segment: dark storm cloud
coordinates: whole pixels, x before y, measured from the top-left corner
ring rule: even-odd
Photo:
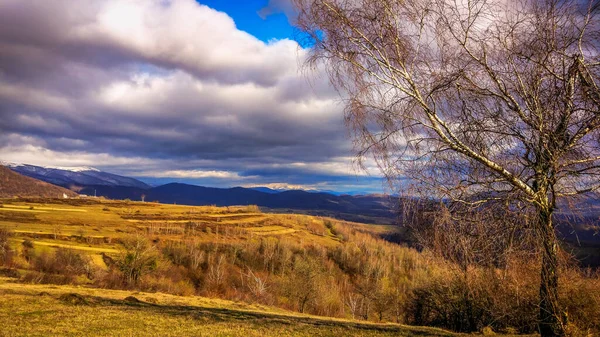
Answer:
[[[298,68],[306,52],[293,41],[283,40],[266,44],[237,29],[229,17],[190,0],[68,1],[0,0],[0,159],[50,165],[81,164],[103,167],[119,173],[169,178],[224,179],[241,184],[280,182],[313,185],[318,183],[355,180],[349,162],[351,150],[343,125],[337,94],[331,89],[322,73],[317,71],[311,81]]]

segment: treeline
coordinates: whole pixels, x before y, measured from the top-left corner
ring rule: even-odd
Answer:
[[[3,271],[26,270],[20,277],[25,282],[68,284],[92,284],[99,287],[215,297],[271,305],[300,312],[327,316],[443,327],[457,331],[477,331],[489,326],[495,331],[514,333],[531,333],[536,331],[539,275],[536,256],[516,254],[507,258],[504,267],[461,266],[427,251],[421,252],[384,241],[371,235],[340,224],[325,221],[324,226],[338,239],[338,243],[327,246],[306,242],[302,243],[283,237],[269,237],[226,243],[200,243],[190,240],[160,242],[141,235],[122,239],[123,250],[119,255],[102,255],[107,268],[101,268],[86,254],[62,248],[37,252],[28,239],[15,248],[9,245],[10,231],[0,230],[0,263],[6,267]],[[568,315],[570,333],[583,335],[600,332],[600,279],[596,273],[563,265],[561,291],[561,299]]]

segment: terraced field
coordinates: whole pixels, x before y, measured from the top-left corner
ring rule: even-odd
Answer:
[[[50,335],[73,336],[87,335],[102,336],[173,336],[177,335],[222,336],[338,336],[342,335],[365,336],[408,336],[419,335],[452,336],[443,330],[409,327],[392,324],[375,324],[311,316],[268,306],[194,296],[184,296],[92,288],[87,280],[77,286],[23,283],[27,270],[13,270],[21,279],[0,277],[0,336],[41,336]],[[301,215],[279,214],[263,214],[255,207],[195,207],[135,202],[118,202],[98,199],[90,200],[31,200],[5,199],[0,201],[0,228],[7,228],[14,234],[9,240],[11,246],[25,255],[24,250],[32,248],[36,256],[43,256],[44,252],[66,248],[88,255],[95,268],[109,271],[108,263],[124,251],[122,240],[138,235],[161,242],[178,241],[201,243],[240,243],[260,241],[268,237],[291,241],[317,243],[326,246],[340,245],[340,238],[331,229],[331,222],[337,220]],[[386,231],[384,227],[345,223],[363,231]]]
[[[197,242],[242,242],[257,237],[265,237],[272,236],[300,242],[314,242],[328,246],[338,244],[339,239],[325,226],[326,222],[335,220],[304,215],[262,213],[254,206],[224,207],[168,205],[163,204],[106,200],[100,199],[40,200],[0,199],[0,227],[7,228],[17,235],[10,241],[15,245],[21,245],[26,239],[38,250],[62,247],[83,251],[91,255],[94,261],[101,261],[100,254],[115,254],[119,252],[120,246],[119,241],[124,237],[140,234],[154,236],[163,240],[187,240],[192,239]],[[391,227],[346,223],[360,230],[367,231],[380,235],[391,231]]]
[[[343,271],[360,268],[355,261],[361,261],[367,267],[378,263],[389,266],[382,269],[406,274],[397,279],[404,288],[411,277],[427,279],[433,275],[432,260],[409,248],[392,244],[374,237],[392,234],[394,228],[348,222],[306,215],[262,213],[255,206],[223,207],[204,206],[200,207],[95,199],[45,200],[2,199],[0,203],[0,225],[4,248],[11,260],[0,268],[0,336],[241,336],[456,336],[443,330],[374,322],[408,322],[392,311],[364,312],[366,316],[358,315],[346,301],[360,298],[350,287],[351,278]],[[328,318],[303,314],[307,312],[336,318]],[[396,282],[396,278],[384,278],[386,282]],[[405,296],[399,293],[398,300],[406,301]],[[309,310],[305,310],[307,301],[311,301]],[[392,299],[397,295],[385,293]]]

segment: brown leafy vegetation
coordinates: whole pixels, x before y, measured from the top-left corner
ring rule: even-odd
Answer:
[[[67,207],[49,204],[28,204],[49,213],[39,213],[39,217],[47,217],[48,225],[3,222],[16,231],[4,230],[4,242],[8,242],[10,260],[5,259],[5,266],[20,273],[21,282],[88,285],[94,287],[165,293],[187,296],[193,295],[266,305],[309,314],[359,320],[435,326],[460,331],[480,331],[486,327],[505,333],[534,333],[537,328],[537,300],[539,277],[533,255],[517,250],[503,256],[503,262],[484,263],[485,259],[454,260],[455,255],[443,254],[432,245],[421,252],[379,239],[382,228],[307,216],[259,214],[256,209],[208,207],[204,208],[110,201],[110,211],[104,211],[107,202],[71,206],[71,211],[49,210]],[[560,299],[570,318],[570,330],[580,335],[599,332],[600,327],[594,315],[600,311],[600,279],[595,272],[579,270],[565,259],[560,270],[571,277],[560,286]],[[63,226],[55,240],[52,222],[68,221],[76,213],[80,225]],[[29,206],[5,201],[7,208],[20,206],[28,210]],[[103,238],[95,243],[86,238],[95,234]],[[105,227],[96,227],[95,217],[100,217]],[[149,231],[159,214],[162,222]],[[193,219],[182,220],[185,213]],[[128,217],[138,214],[134,222]]]

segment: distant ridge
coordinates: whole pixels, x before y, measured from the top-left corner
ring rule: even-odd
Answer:
[[[286,212],[291,211],[298,211],[316,215],[330,216],[342,219],[360,222],[390,224],[396,222],[397,218],[396,208],[398,201],[395,197],[374,196],[370,195],[360,196],[343,195],[339,196],[331,194],[310,192],[299,190],[291,190],[274,193],[261,191],[250,188],[237,187],[229,188],[219,188],[207,187],[178,183],[171,183],[146,189],[130,187],[108,186],[86,186],[79,192],[83,194],[102,196],[113,199],[122,199],[141,200],[143,194],[145,201],[158,201],[162,203],[174,203],[188,205],[214,205],[218,206],[253,205]]]
[[[32,178],[19,174],[4,166],[0,165],[0,197],[4,198],[19,197],[32,197],[55,198],[61,198],[65,195],[69,197],[76,197],[77,193],[64,188],[60,187]]]
[[[215,205],[220,206],[255,205],[268,209],[284,212],[296,212],[335,217],[342,219],[360,222],[390,224],[397,222],[397,198],[378,195],[342,195],[318,191],[290,190],[282,190],[265,187],[243,188],[245,187],[219,188],[205,187],[179,183],[171,183],[155,187],[150,186],[136,179],[112,174],[89,167],[66,168],[62,167],[46,167],[24,164],[7,163],[11,170],[29,177],[73,190],[80,194],[118,199],[142,200],[189,205]]]

